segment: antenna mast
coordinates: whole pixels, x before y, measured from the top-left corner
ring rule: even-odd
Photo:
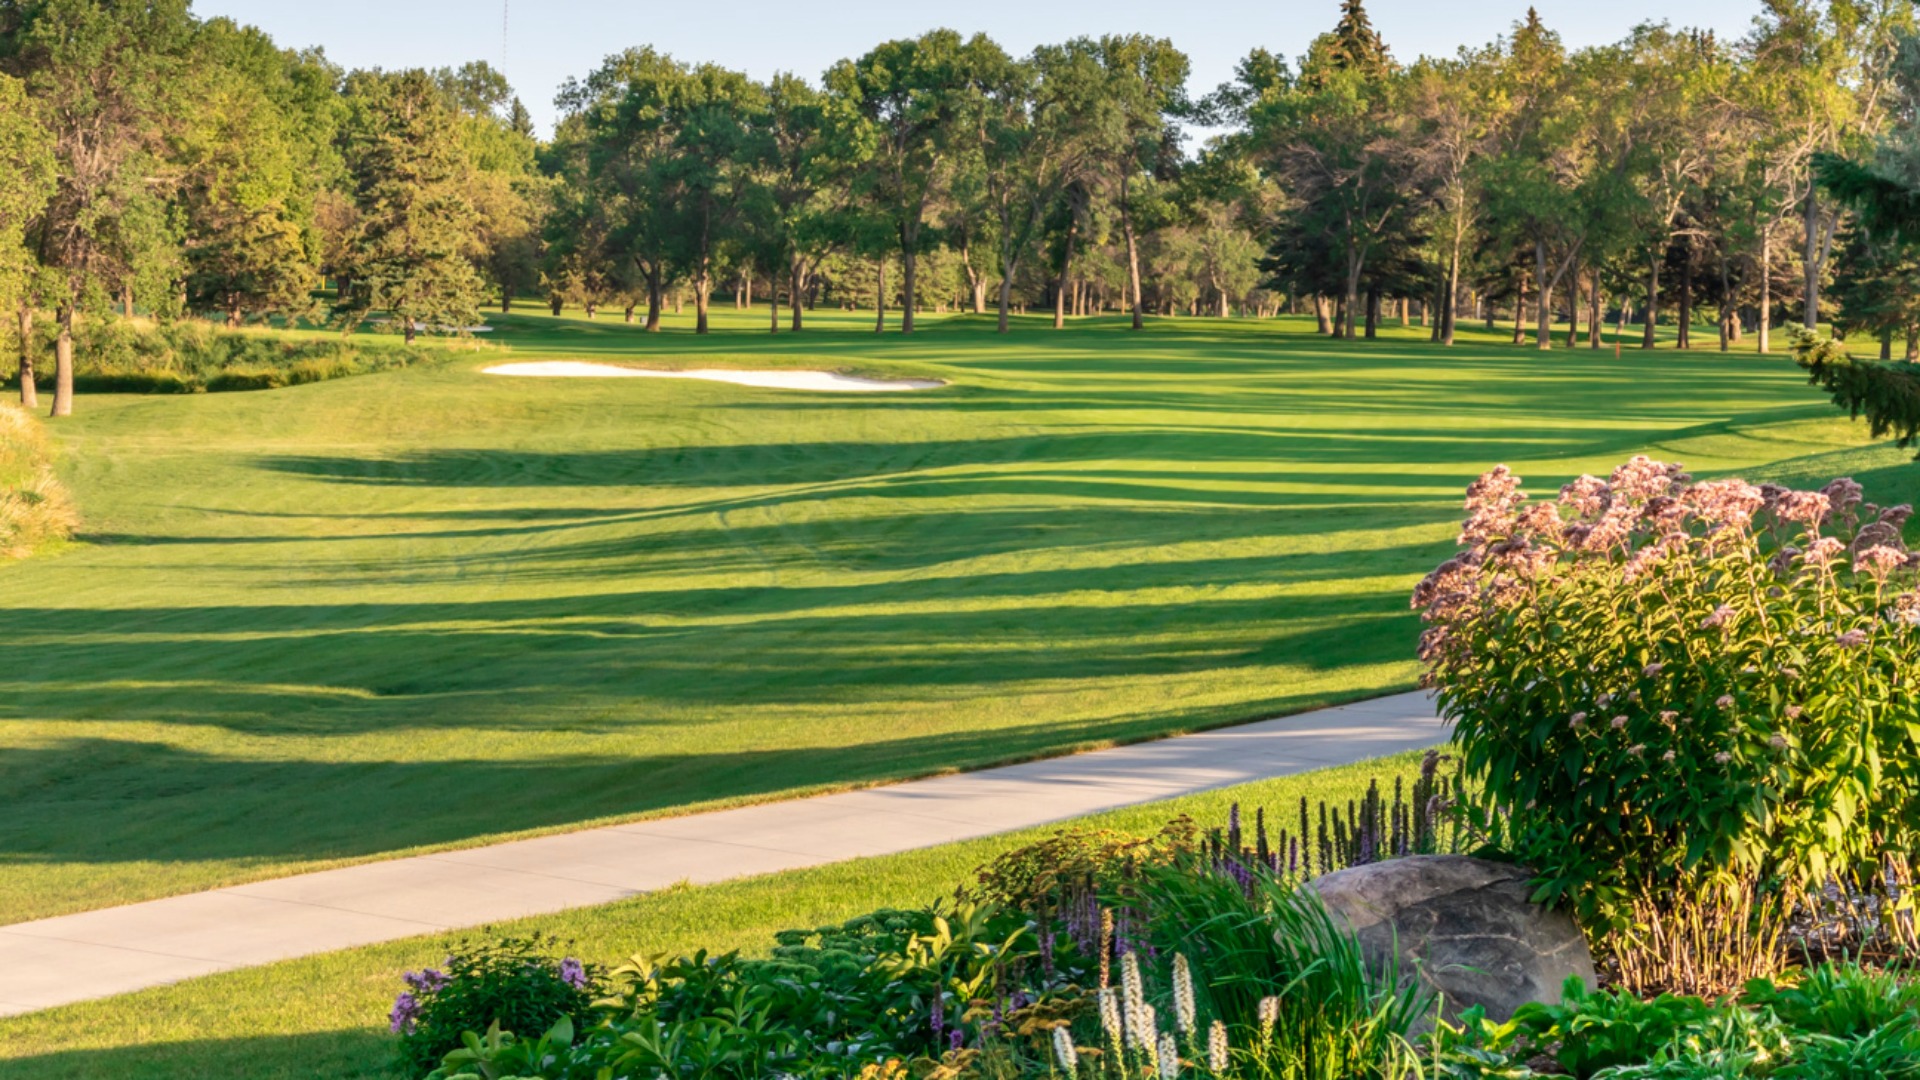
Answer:
[[[501,72],[503,76],[506,74],[508,63],[510,0],[503,0],[502,35],[502,59]]]

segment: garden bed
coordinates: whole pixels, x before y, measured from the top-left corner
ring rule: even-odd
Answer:
[[[1033,1077],[1462,1078],[1920,1077],[1920,987],[1903,974],[1916,942],[1907,878],[1920,820],[1920,712],[1909,689],[1920,662],[1920,565],[1902,536],[1911,508],[1869,506],[1849,479],[1801,492],[1724,480],[1696,483],[1678,467],[1636,458],[1605,480],[1584,476],[1552,502],[1531,501],[1503,468],[1470,488],[1463,549],[1415,592],[1429,625],[1421,653],[1455,731],[1459,778],[1431,757],[1415,785],[1349,802],[1202,830],[1182,818],[1152,837],[1071,831],[995,859],[942,905],[783,934],[771,957],[654,956],[608,971],[572,962],[541,942],[504,941],[412,975],[390,1018],[412,1073],[437,1077],[861,1076],[869,1080]],[[1502,1015],[1447,1008],[1427,970],[1374,956],[1306,882],[1357,864],[1460,850],[1529,867],[1536,899],[1576,915],[1607,985],[1575,979]]]

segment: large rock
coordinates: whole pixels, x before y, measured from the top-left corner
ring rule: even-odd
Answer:
[[[1596,984],[1593,960],[1583,934],[1569,915],[1530,903],[1530,875],[1524,868],[1463,856],[1434,855],[1405,857],[1330,873],[1310,882],[1332,914],[1352,927],[1369,962],[1379,968],[1397,954],[1401,970],[1415,969],[1424,983],[1441,994],[1444,1015],[1454,1018],[1471,1005],[1483,1005],[1490,1020],[1506,1020],[1523,1002],[1559,1002],[1565,979],[1577,975],[1590,987]]]

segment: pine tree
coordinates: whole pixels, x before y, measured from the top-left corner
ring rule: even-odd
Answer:
[[[1328,46],[1327,60],[1337,69],[1358,71],[1369,76],[1386,74],[1392,64],[1384,42],[1372,26],[1361,0],[1343,0],[1341,17],[1332,33]]]
[[[381,308],[399,322],[409,343],[421,324],[463,326],[477,321],[484,283],[470,257],[478,227],[477,215],[459,186],[467,163],[459,140],[458,118],[425,72],[411,71],[393,75],[372,75],[362,84],[363,100],[355,150],[349,155],[356,178],[362,225],[352,250],[354,294],[347,300],[353,314]]]

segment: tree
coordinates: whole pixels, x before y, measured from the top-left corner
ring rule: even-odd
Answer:
[[[462,327],[477,321],[484,283],[473,263],[478,217],[462,190],[467,164],[459,139],[458,117],[427,72],[414,70],[399,73],[359,72],[349,80],[348,164],[353,173],[361,220],[353,248],[354,295],[346,301],[352,317],[373,309],[386,310],[400,325],[409,344],[422,326]]]
[[[1102,99],[1107,104],[1088,131],[1091,158],[1099,165],[1093,174],[1104,184],[1116,214],[1124,243],[1128,301],[1134,330],[1143,328],[1139,244],[1141,210],[1151,208],[1152,180],[1167,175],[1178,154],[1181,139],[1174,122],[1189,110],[1185,86],[1189,70],[1188,58],[1166,40],[1137,35],[1103,36],[1096,45],[1106,76]]]
[[[33,237],[40,261],[50,269],[57,331],[54,416],[70,415],[73,408],[73,324],[80,307],[104,308],[111,297],[131,290],[142,269],[175,247],[159,205],[165,193],[147,182],[186,108],[181,96],[194,26],[184,0],[45,0],[0,11],[0,71],[20,78],[54,147],[57,183]]]
[[[677,218],[666,194],[676,147],[675,110],[690,71],[686,66],[648,47],[612,55],[584,81],[568,81],[557,100],[564,112],[552,154],[565,163],[563,176],[586,187],[578,194],[606,224],[605,265],[612,281],[636,283],[647,295],[647,331],[660,331],[663,293],[670,272],[669,251]],[[556,240],[550,225],[549,242]]]
[[[742,74],[712,65],[701,65],[680,83],[678,94],[670,107],[668,124],[673,133],[671,150],[663,165],[663,193],[673,217],[668,229],[670,257],[694,286],[697,334],[709,332],[709,306],[716,259],[721,248],[733,241],[755,171],[770,151],[757,117],[765,108],[765,91]]]
[[[828,98],[791,73],[777,73],[768,85],[766,109],[759,116],[764,135],[762,171],[758,181],[762,206],[758,215],[761,257],[771,273],[783,272],[788,281],[791,331],[803,329],[803,301],[818,265],[832,249],[839,230],[839,218],[845,208],[846,174],[855,165],[836,156],[831,142]]]
[[[839,115],[857,128],[840,136],[843,142],[861,147],[864,166],[855,180],[859,191],[894,230],[902,260],[904,301],[901,332],[912,333],[917,302],[917,260],[932,240],[925,225],[930,211],[941,197],[965,143],[962,119],[977,110],[984,82],[1008,62],[1005,52],[983,34],[964,41],[954,30],[934,30],[918,38],[888,41],[856,60],[839,62],[827,75],[828,88],[851,106]]]
[[[28,228],[42,213],[56,186],[56,164],[52,145],[33,113],[21,81],[0,74],[0,308],[11,306],[16,315],[21,404],[28,408],[38,407],[31,343],[34,286],[41,267],[27,243]]]
[[[1250,111],[1250,139],[1264,168],[1279,181],[1294,203],[1295,227],[1308,235],[1281,238],[1273,250],[1274,265],[1298,280],[1310,281],[1342,298],[1333,335],[1350,338],[1361,303],[1361,286],[1371,262],[1413,209],[1413,146],[1400,129],[1403,114],[1397,100],[1400,84],[1372,43],[1363,17],[1344,27],[1362,40],[1346,42],[1337,32],[1317,38],[1296,81],[1284,92],[1270,94]],[[1307,260],[1316,255],[1332,260],[1327,265],[1313,266]],[[1328,244],[1309,234],[1326,231]]]
[[[338,122],[338,100],[331,86],[335,73],[315,57],[281,52],[261,32],[218,19],[201,26],[194,51],[193,96],[196,103],[172,149],[181,171],[179,205],[184,218],[187,304],[222,311],[230,327],[257,313],[302,314],[313,309],[312,293],[318,284],[319,238],[313,223],[318,189],[339,166],[328,151]]]
[[[1491,120],[1494,114],[1485,56],[1468,55],[1453,61],[1421,61],[1408,71],[1404,101],[1415,128],[1413,139],[1413,170],[1420,188],[1429,194],[1427,213],[1431,233],[1436,237],[1443,271],[1435,339],[1446,345],[1453,345],[1462,268],[1468,244],[1482,217],[1482,194],[1478,166],[1492,137]]]
[[[999,333],[1007,332],[1013,285],[1026,259],[1032,254],[1048,213],[1088,171],[1092,148],[1084,134],[1102,121],[1104,73],[1096,53],[1083,42],[1065,47],[1041,47],[1026,62],[1006,65],[986,89],[980,135],[984,199],[993,218],[997,268],[1000,278],[997,304]],[[1062,310],[1056,296],[1056,314]]]

